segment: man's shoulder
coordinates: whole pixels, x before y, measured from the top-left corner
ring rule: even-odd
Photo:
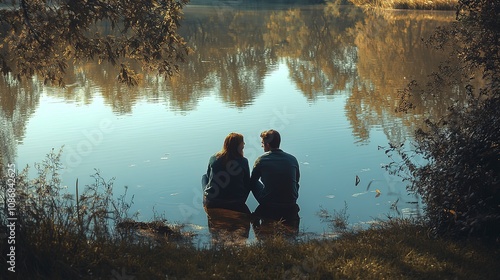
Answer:
[[[255,163],[256,164],[269,157],[270,153],[269,151],[267,152],[266,152],[256,158]]]
[[[281,156],[287,158],[289,161],[298,163],[297,158],[293,155],[289,153],[282,151],[280,152]]]
[[[278,149],[277,150],[269,151],[265,153],[258,157],[257,161],[259,161],[263,159],[270,159],[268,160],[276,159],[280,159],[285,158],[293,161],[297,161],[296,157],[289,153],[282,151],[284,150]]]
[[[266,152],[265,152],[257,158],[257,160],[260,159],[268,157],[271,153],[270,151]]]
[[[290,157],[296,157],[291,154],[282,150],[283,149],[277,149],[275,154],[278,155]]]

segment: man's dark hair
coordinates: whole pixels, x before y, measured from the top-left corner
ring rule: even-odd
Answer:
[[[269,130],[263,131],[260,135],[264,143],[269,144],[271,148],[279,148],[281,140],[281,138],[279,132],[275,130],[271,129]]]

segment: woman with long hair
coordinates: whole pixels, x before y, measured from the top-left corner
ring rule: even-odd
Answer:
[[[250,171],[248,161],[244,156],[243,148],[245,144],[243,135],[233,132],[226,136],[222,149],[210,157],[206,174],[203,175],[202,181],[204,196],[204,206],[207,208],[222,208],[244,212],[249,212],[248,208],[245,203],[248,197],[250,190]]]

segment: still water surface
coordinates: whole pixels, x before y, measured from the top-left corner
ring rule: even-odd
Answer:
[[[410,216],[416,213],[415,198],[407,193],[401,180],[388,174],[382,166],[390,161],[381,148],[391,143],[402,143],[411,139],[411,133],[425,118],[442,115],[453,98],[444,95],[434,100],[412,100],[418,107],[410,114],[395,113],[400,92],[410,80],[424,78],[433,71],[440,55],[424,47],[419,38],[429,35],[436,26],[446,24],[453,19],[453,13],[411,12],[394,12],[381,15],[366,15],[360,10],[350,7],[313,6],[281,9],[187,6],[181,31],[195,52],[180,69],[180,76],[167,81],[146,74],[142,84],[132,90],[115,82],[115,69],[105,65],[90,64],[74,66],[74,73],[68,73],[68,87],[64,89],[41,86],[35,81],[29,86],[3,80],[0,84],[2,91],[18,96],[12,100],[2,97],[3,138],[7,139],[3,159],[14,158],[19,168],[41,161],[52,148],[58,150],[63,146],[63,183],[72,189],[78,177],[80,186],[91,183],[95,167],[107,179],[114,177],[115,194],[121,194],[127,185],[129,197],[134,196],[132,211],[139,211],[141,220],[148,221],[155,215],[162,215],[170,221],[189,224],[202,235],[207,233],[207,218],[202,206],[200,179],[207,167],[209,157],[221,148],[224,137],[232,131],[245,135],[245,154],[251,165],[262,152],[259,136],[261,131],[272,128],[282,133],[282,149],[296,156],[301,167],[300,209],[300,231],[320,235],[331,230],[317,215],[319,210],[340,211],[346,206],[350,225],[363,225],[395,215]],[[247,203],[251,211],[258,205],[251,195]],[[397,200],[399,213],[390,208]],[[356,175],[361,179],[359,185],[355,185]]]

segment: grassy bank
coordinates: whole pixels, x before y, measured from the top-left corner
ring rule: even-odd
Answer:
[[[500,255],[498,246],[489,246],[474,241],[460,242],[428,238],[426,228],[403,221],[399,221],[356,233],[345,233],[340,239],[331,240],[288,241],[277,236],[246,246],[216,246],[206,249],[195,248],[189,245],[180,245],[167,239],[132,243],[89,242],[85,247],[73,252],[63,247],[55,247],[31,250],[29,260],[19,264],[15,273],[3,271],[4,279],[496,279],[500,273],[498,262]],[[72,240],[66,240],[70,245]]]
[[[362,6],[375,8],[392,9],[412,9],[435,10],[455,10],[458,4],[458,0],[435,0],[431,1],[427,0],[348,0],[358,6]]]
[[[140,248],[133,259],[142,261],[121,260],[113,264],[139,279],[160,279],[168,275],[168,279],[495,279],[500,273],[498,265],[499,251],[481,244],[470,242],[464,243],[429,239],[425,228],[405,223],[397,222],[357,233],[346,234],[338,240],[318,240],[303,242],[289,242],[277,237],[262,241],[252,246],[236,247],[223,247],[200,250],[181,248],[176,249],[171,246],[160,246],[149,249]]]

